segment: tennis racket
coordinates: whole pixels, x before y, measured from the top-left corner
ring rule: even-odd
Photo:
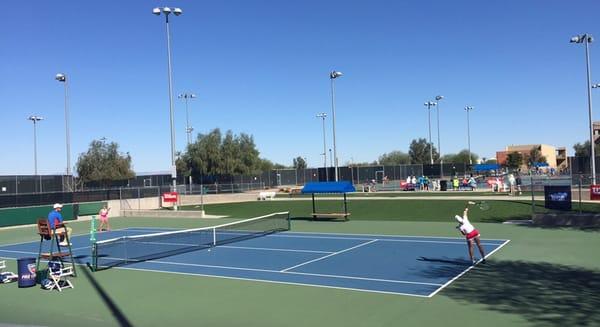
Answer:
[[[490,205],[485,201],[469,201],[468,203],[469,205],[473,205],[477,206],[480,210],[485,211],[489,210],[490,209]]]

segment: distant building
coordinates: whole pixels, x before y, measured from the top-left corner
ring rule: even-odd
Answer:
[[[498,151],[496,154],[497,163],[501,165],[506,165],[507,159],[509,153],[517,152],[522,154],[524,158],[528,157],[530,152],[533,148],[537,148],[540,151],[541,155],[545,157],[549,167],[559,170],[567,169],[568,163],[565,147],[555,147],[550,145],[540,144],[530,144],[528,145],[513,145],[507,146],[505,151]],[[527,162],[525,159],[520,170],[527,170]],[[600,139],[600,121],[598,124],[598,136]]]

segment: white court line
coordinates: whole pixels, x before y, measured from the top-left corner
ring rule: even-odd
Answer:
[[[274,273],[283,274],[290,274],[311,276],[322,277],[327,277],[341,279],[349,279],[358,280],[373,281],[390,283],[409,284],[424,285],[433,286],[442,286],[442,284],[436,283],[418,282],[398,280],[394,280],[371,278],[339,275],[319,274],[313,273],[293,272],[265,269],[252,268],[238,267],[227,266],[209,265],[200,264],[184,263],[165,261],[154,260],[146,261],[146,262],[163,264],[170,265],[175,265],[212,268],[216,268],[230,270],[253,271]]]
[[[434,286],[442,286],[442,284],[436,283],[418,282],[398,280],[393,280],[373,278],[359,277],[348,276],[338,275],[320,274],[312,273],[296,272],[286,271],[285,274],[292,274],[312,276],[323,277],[328,277],[342,279],[348,279],[359,280],[372,281],[392,283],[409,284],[423,285]]]
[[[411,240],[393,239],[396,238],[419,238],[442,239],[461,241],[464,241],[464,238],[456,237],[431,236],[407,235],[393,235],[371,234],[332,233],[308,232],[299,232],[287,231],[284,232],[268,235],[268,237],[299,238],[321,238],[338,239],[361,240],[370,240],[375,237],[382,241],[394,241],[405,242],[412,241],[419,242],[419,240]],[[151,230],[153,229],[158,231],[163,230],[186,230],[179,228],[171,228],[135,227],[130,227],[121,230],[134,230],[138,229],[141,231]],[[485,239],[488,241],[506,241],[503,239]],[[487,245],[500,245],[499,244],[492,244],[484,244]],[[437,242],[435,241],[426,241],[429,242]],[[296,235],[289,235],[291,234],[298,234]],[[341,235],[339,237],[334,235]],[[459,244],[465,244],[463,242]]]
[[[427,296],[430,298],[435,295],[443,289],[459,278],[472,269],[477,265],[472,265],[458,275],[453,278],[447,282],[435,291]],[[486,259],[494,253],[510,242],[510,240],[507,240],[498,247],[489,253],[484,257]],[[482,260],[480,260],[475,264],[479,264]]]
[[[438,237],[422,236],[425,238],[434,238],[448,239],[448,241],[418,240],[405,239],[381,238],[377,239],[383,242],[404,242],[427,243],[454,244],[465,244],[465,238]],[[270,237],[293,238],[312,238],[321,239],[344,240],[349,240],[366,241],[371,240],[374,238],[360,237],[350,237],[328,236],[317,236],[295,235],[290,235],[284,232],[283,233],[268,235]],[[499,245],[503,243],[480,243],[487,245]],[[496,240],[490,239],[485,239],[488,241],[494,241]],[[413,237],[418,238],[415,236],[405,236],[408,237]],[[336,235],[334,234],[323,234],[326,235]],[[449,240],[456,240],[453,242]]]
[[[230,246],[226,245],[216,246],[219,248],[223,248],[242,249],[254,250],[275,251],[292,252],[309,253],[313,253],[330,254],[335,252],[330,251],[326,251],[306,250],[288,249],[274,248],[270,248],[252,247]]]
[[[305,262],[294,266],[283,269],[281,272],[285,272],[292,269],[311,263],[322,260],[329,257],[345,252],[370,244],[379,240],[375,239],[364,243],[362,243],[353,247],[338,251],[325,256],[308,261]]]
[[[11,246],[17,245],[21,245],[31,243],[36,243],[37,241],[37,239],[33,240],[24,242],[13,243],[5,244],[0,244],[0,247]],[[71,239],[73,237],[89,235],[89,233],[85,234],[79,234],[71,235]],[[36,233],[37,235],[37,232]]]
[[[208,277],[238,280],[269,283],[278,284],[301,286],[308,286],[322,288],[356,291],[370,293],[398,295],[410,296],[414,297],[427,298],[428,296],[409,293],[396,292],[386,291],[378,291],[365,289],[331,286],[315,284],[288,282],[277,281],[251,278],[233,277],[218,275],[205,274],[193,273],[189,273],[166,271],[157,270],[151,269],[137,268],[125,267],[116,267],[116,269],[150,272],[182,275],[189,276],[195,276]]]
[[[38,254],[38,252],[24,251],[12,250],[8,250],[0,249],[0,252],[18,253],[29,254]],[[73,251],[90,248],[89,246],[86,247],[72,248],[72,252]],[[44,253],[44,251],[41,252]]]
[[[188,263],[184,263],[167,261],[153,260],[145,261],[145,262],[154,263],[156,263],[168,265],[173,265],[186,266],[199,267],[214,268],[234,270],[252,271],[263,272],[270,272],[277,273],[280,271],[274,270],[254,268],[247,268],[227,266],[212,265],[208,265]]]
[[[448,241],[412,240],[408,239],[378,239],[379,241],[384,242],[404,242],[425,243],[448,244],[452,244],[465,245],[465,239],[458,239],[454,242]],[[358,240],[365,241],[372,240],[372,238],[363,238],[355,237],[357,238],[349,237],[333,237],[311,236],[292,236],[280,234],[274,234],[270,237],[291,238],[305,238],[326,239],[349,240]],[[489,245],[493,246],[500,244],[492,243],[483,243],[482,241],[482,245]]]
[[[35,252],[24,251],[10,250],[4,250],[0,249],[0,252],[18,253],[29,254],[38,254]]]
[[[291,249],[274,248],[252,247],[234,246],[222,245],[218,245],[217,248],[226,248],[248,250],[273,251],[289,252],[304,253],[311,253],[328,254],[335,253],[332,251],[321,251],[313,250]],[[179,246],[194,247],[198,247],[197,251],[198,250],[206,249],[210,247],[209,245],[201,245],[181,243],[172,243],[150,242],[138,242],[144,244],[167,245]],[[82,249],[81,247],[77,249]]]
[[[340,233],[332,233],[310,232],[291,232],[287,231],[289,232],[284,232],[280,234],[275,234],[273,235],[290,234],[303,234],[326,235],[342,235],[355,236],[376,237],[381,238],[383,237],[388,238],[386,237],[392,238],[396,237],[417,238],[432,238],[447,239],[464,240],[464,238],[456,237],[432,236],[397,235],[393,235],[371,234],[362,234]],[[503,239],[486,239],[492,241],[506,241]]]

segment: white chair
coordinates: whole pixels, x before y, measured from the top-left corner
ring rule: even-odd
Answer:
[[[1,259],[0,264],[0,283],[7,283],[16,281],[18,279],[17,275],[11,272],[5,272],[2,270],[6,269],[6,261]]]
[[[49,263],[48,270],[48,276],[49,284],[45,286],[49,290],[58,289],[58,291],[62,291],[62,289],[69,288],[75,288],[71,282],[68,278],[70,276],[74,276],[73,266],[62,266],[61,264],[51,265]]]
[[[261,200],[268,200],[266,199],[272,200],[275,198],[276,194],[275,192],[270,192],[264,191],[266,192],[260,192],[259,195],[258,199]]]

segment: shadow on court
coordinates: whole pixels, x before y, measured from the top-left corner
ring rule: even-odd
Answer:
[[[428,269],[419,273],[424,277],[428,279],[444,279],[448,280],[453,278],[458,275],[471,266],[471,262],[467,260],[453,258],[441,257],[420,257],[416,260],[423,261],[432,263]]]
[[[600,232],[600,227],[594,226],[551,226],[537,225],[529,224],[525,225],[521,225],[522,227],[539,229],[558,230],[573,230],[591,232]]]
[[[84,265],[80,265],[77,270],[78,273],[82,273],[89,281],[112,314],[118,322],[120,326],[128,327],[133,326],[129,321],[125,315],[115,303],[94,277],[88,266]],[[83,257],[75,257],[78,263],[83,263],[82,260],[85,256]]]
[[[495,310],[503,313],[520,315],[531,322],[538,326],[598,326],[600,319],[600,272],[586,269],[546,263],[534,263],[518,261],[490,261],[485,264],[479,265],[440,293],[440,295],[463,301],[487,305],[489,310]],[[444,274],[449,267],[441,267],[439,272],[430,272]]]

